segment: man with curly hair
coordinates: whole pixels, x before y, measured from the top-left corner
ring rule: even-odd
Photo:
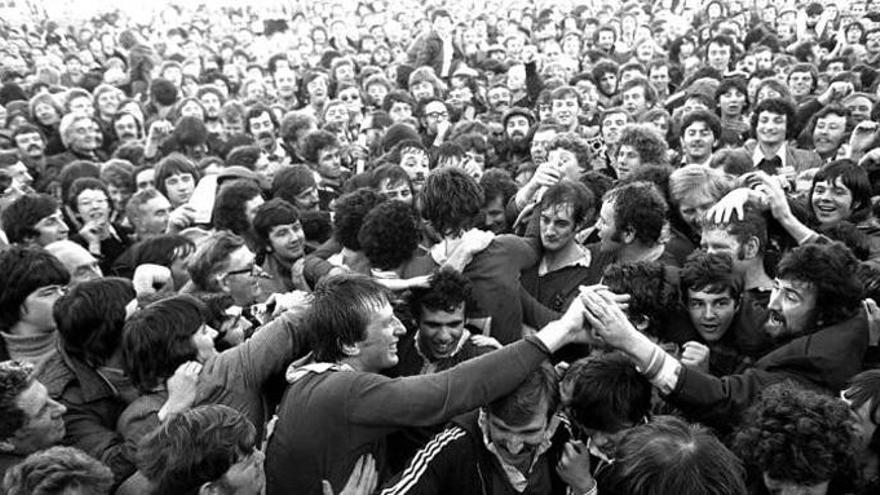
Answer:
[[[76,448],[58,446],[34,453],[8,472],[2,484],[3,491],[8,495],[24,495],[54,493],[80,493],[92,495],[110,495],[113,484],[113,474],[104,464]]]
[[[467,264],[462,272],[474,283],[475,304],[468,308],[468,317],[488,319],[489,335],[505,345],[523,337],[524,324],[536,329],[554,318],[556,313],[541,305],[522,288],[520,281],[520,271],[538,263],[537,242],[510,235],[502,235],[495,238]],[[479,237],[478,222],[483,200],[482,190],[476,181],[459,169],[446,168],[433,171],[429,176],[423,191],[422,216],[443,239],[431,248],[427,256],[418,257],[407,268],[404,279],[432,273],[464,244],[463,240],[474,236]]]
[[[358,234],[358,241],[363,253],[369,261],[373,276],[379,278],[398,278],[402,272],[403,265],[415,256],[419,243],[419,232],[417,220],[410,206],[398,201],[387,201],[377,205],[363,217],[363,221]]]
[[[858,463],[860,470],[861,493],[867,494],[880,492],[880,429],[878,425],[880,421],[880,369],[871,369],[855,376],[841,393],[841,399],[847,404],[854,415]]]
[[[668,165],[668,145],[661,135],[650,124],[627,124],[621,131],[616,157],[612,166],[618,180],[625,180],[637,169],[644,165]]]
[[[742,412],[758,398],[763,389],[788,379],[815,388],[835,392],[841,389],[846,381],[861,370],[868,343],[867,322],[861,311],[863,287],[856,274],[858,261],[842,243],[801,245],[787,253],[779,263],[768,308],[769,317],[763,330],[775,340],[775,348],[756,361],[754,366],[739,374],[717,377],[681,363],[638,331],[608,296],[589,289],[582,292],[582,298],[587,308],[585,315],[593,329],[609,346],[622,350],[665,396],[666,400],[676,406],[688,417],[722,430],[736,424]]]
[[[850,493],[856,470],[856,443],[851,424],[851,412],[844,402],[796,386],[791,383],[780,383],[765,390],[760,399],[749,409],[744,423],[735,436],[734,447],[754,476],[761,481],[769,493],[795,493],[811,495]]]
[[[608,191],[605,195],[596,224],[596,230],[600,241],[589,247],[596,263],[647,261],[661,260],[673,266],[677,264],[667,252],[661,237],[668,223],[667,216],[668,207],[664,198],[653,184],[639,181],[624,185]]]
[[[0,439],[0,479],[8,469],[24,460],[25,456],[59,443],[65,435],[65,424],[62,417],[66,411],[66,407],[49,397],[46,387],[34,378],[32,365],[14,361],[0,362]]]
[[[473,339],[473,327],[468,328],[466,314],[466,309],[471,296],[473,284],[460,273],[450,268],[444,268],[433,275],[427,287],[413,289],[408,300],[408,307],[418,331],[405,337],[399,346],[399,364],[389,372],[401,376],[407,376],[442,371],[459,363],[490,351],[496,347],[483,340]]]

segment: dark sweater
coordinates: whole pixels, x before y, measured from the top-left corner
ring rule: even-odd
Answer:
[[[477,495],[564,495],[567,487],[556,472],[556,466],[560,459],[563,447],[570,436],[564,424],[560,424],[553,437],[551,447],[540,456],[527,477],[528,484],[523,492],[517,492],[509,481],[496,456],[487,449],[483,440],[483,433],[479,426],[477,413],[469,413],[458,418],[446,429],[433,438],[424,449],[418,452],[407,468],[387,484],[381,495],[429,495],[442,494]]]
[[[352,371],[328,371],[321,373],[309,373],[291,382],[280,407],[275,430],[268,442],[266,467],[267,495],[320,495],[322,491],[321,480],[326,478],[336,490],[344,485],[359,457],[368,453],[373,455],[382,480],[387,479],[386,460],[386,436],[405,427],[421,427],[441,424],[458,415],[490,402],[510,392],[548,357],[547,349],[536,338],[528,338],[474,359],[441,373],[393,379],[377,374]]]

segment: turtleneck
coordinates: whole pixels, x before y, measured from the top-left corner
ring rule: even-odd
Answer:
[[[11,334],[4,332],[0,332],[8,352],[11,359],[28,362],[34,364],[38,364],[43,361],[56,351],[57,334],[56,330],[51,332],[35,335],[24,336]]]

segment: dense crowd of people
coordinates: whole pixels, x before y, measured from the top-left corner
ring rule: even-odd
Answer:
[[[880,9],[880,1],[606,0],[575,2],[306,1],[278,8],[168,6],[146,23],[116,11],[84,22],[38,18],[20,25],[0,20],[0,490],[17,494],[119,494],[279,495],[283,494],[864,495],[880,493]]]

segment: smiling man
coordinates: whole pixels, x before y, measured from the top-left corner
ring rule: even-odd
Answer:
[[[453,417],[495,400],[511,392],[545,361],[549,354],[566,344],[585,341],[586,336],[582,329],[582,307],[576,302],[560,319],[547,325],[540,331],[500,349],[462,363],[444,372],[394,379],[379,374],[398,363],[398,345],[406,330],[396,316],[384,291],[375,281],[359,275],[342,275],[324,278],[313,294],[312,305],[303,317],[304,330],[314,335],[315,363],[288,369],[287,378],[290,385],[279,410],[277,423],[266,452],[267,495],[295,493],[313,495],[322,493],[322,479],[327,479],[336,491],[341,488],[359,457],[366,453],[374,455],[379,473],[387,473],[387,435],[407,427],[422,427],[442,424]]]
[[[297,209],[285,200],[278,198],[274,198],[258,207],[252,223],[259,244],[259,248],[264,258],[262,268],[268,277],[261,277],[260,283],[265,294],[284,293],[297,289],[294,285],[291,275],[292,265],[304,256],[305,242],[305,236]]]
[[[388,373],[392,376],[408,376],[443,371],[450,368],[456,364],[491,351],[494,347],[480,344],[472,338],[472,334],[466,324],[466,306],[472,290],[472,283],[459,272],[451,269],[443,269],[432,276],[429,288],[413,290],[409,300],[409,307],[418,326],[417,332],[404,338],[400,346],[400,363]]]
[[[683,118],[681,128],[681,140],[682,150],[684,154],[683,165],[695,164],[709,166],[716,144],[721,140],[721,122],[717,116],[705,110],[696,110],[686,114]]]
[[[757,144],[747,143],[744,148],[750,155],[755,167],[771,175],[782,175],[793,181],[794,173],[821,166],[822,162],[821,158],[813,151],[796,149],[787,142],[794,136],[795,128],[795,109],[792,103],[782,98],[768,98],[761,101],[755,109],[752,116],[751,127],[757,138]]]
[[[664,395],[666,400],[678,407],[687,416],[709,426],[726,429],[771,385],[788,380],[827,390],[840,390],[848,379],[861,370],[868,343],[866,318],[860,312],[863,287],[855,272],[859,262],[842,243],[801,245],[786,254],[779,263],[768,307],[769,316],[763,330],[775,339],[775,348],[756,361],[752,367],[739,374],[716,377],[690,366],[684,366],[633,327],[622,310],[610,303],[609,297],[587,289],[582,299],[587,309],[586,319],[607,344],[624,352]]]
[[[549,364],[545,364],[530,374],[522,385],[510,394],[495,401],[478,411],[456,418],[448,428],[437,435],[415,456],[407,468],[387,485],[381,495],[440,493],[528,493],[538,495],[565,493],[565,484],[555,469],[564,452],[563,448],[569,436],[568,429],[561,426],[561,419],[557,414],[559,399],[556,374]]]

